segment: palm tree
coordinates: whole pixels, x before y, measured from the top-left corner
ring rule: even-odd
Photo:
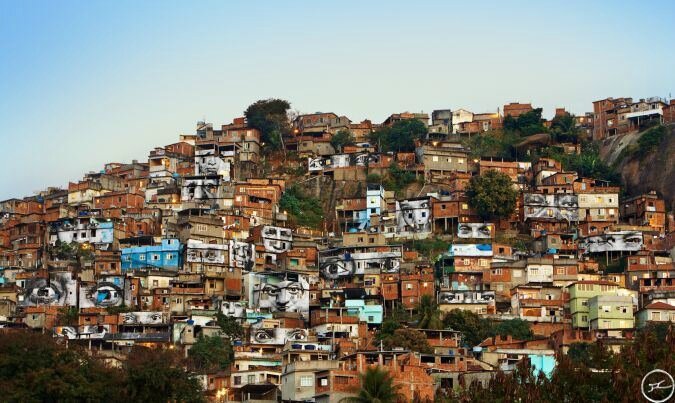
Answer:
[[[340,401],[342,403],[395,403],[402,399],[402,396],[398,390],[400,386],[393,384],[393,378],[388,371],[379,366],[368,368],[360,377],[361,386],[358,391],[357,396],[345,398]]]
[[[417,309],[419,321],[417,327],[420,329],[433,329],[438,330],[444,328],[441,318],[441,313],[436,302],[432,296],[428,295],[424,295],[420,300]]]

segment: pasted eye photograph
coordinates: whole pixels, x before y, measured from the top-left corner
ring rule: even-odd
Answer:
[[[520,1],[514,2],[437,0],[313,1],[94,1],[0,0],[0,293],[0,402],[44,402],[108,400],[115,402],[321,402],[440,403],[463,402],[675,402],[675,97],[675,4],[673,0]]]

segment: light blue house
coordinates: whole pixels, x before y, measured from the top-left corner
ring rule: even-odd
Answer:
[[[143,246],[126,248],[121,249],[121,266],[123,272],[136,269],[154,269],[176,271],[182,266],[182,258],[183,246],[178,239],[163,239],[160,245]]]
[[[535,376],[541,371],[549,380],[556,366],[556,361],[554,356],[552,355],[529,354],[528,357],[531,365],[532,365]]]
[[[383,306],[378,304],[375,305],[365,304],[365,301],[360,299],[345,299],[345,305],[348,315],[353,316],[358,316],[360,321],[366,322],[369,324],[381,324],[383,320]]]

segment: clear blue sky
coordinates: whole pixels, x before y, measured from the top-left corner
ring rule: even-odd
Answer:
[[[63,186],[90,170],[100,170],[106,161],[146,160],[150,148],[175,142],[179,133],[191,133],[198,118],[220,124],[240,115],[249,103],[264,97],[286,98],[301,112],[332,111],[358,121],[367,117],[378,123],[392,112],[466,108],[477,112],[492,111],[510,101],[532,102],[550,116],[557,105],[579,114],[591,110],[591,100],[612,96],[666,96],[675,90],[675,1],[627,2],[575,2],[521,1],[478,2],[264,1],[218,2],[154,1],[46,1],[0,0],[0,187],[0,199],[23,196],[50,185]]]

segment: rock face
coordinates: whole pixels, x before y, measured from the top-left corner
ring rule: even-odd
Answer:
[[[665,199],[667,207],[671,211],[675,209],[675,125],[671,125],[667,134],[656,149],[648,153],[642,158],[630,156],[626,157],[621,156],[621,151],[626,147],[637,142],[644,132],[640,133],[632,133],[607,139],[601,146],[600,155],[608,164],[613,165],[621,176],[627,196],[636,195],[654,190]]]

